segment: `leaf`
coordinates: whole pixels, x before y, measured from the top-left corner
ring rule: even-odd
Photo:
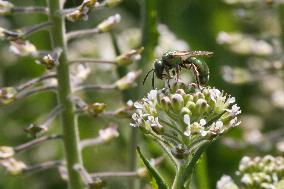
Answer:
[[[153,185],[154,189],[169,189],[169,188],[164,180],[158,172],[150,163],[144,156],[141,152],[139,147],[137,147],[137,151],[144,164],[148,170],[150,174],[153,178],[155,182],[153,182]]]

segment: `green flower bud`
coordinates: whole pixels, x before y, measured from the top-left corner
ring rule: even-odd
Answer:
[[[65,16],[67,20],[72,21],[70,22],[74,22],[77,21],[81,19],[83,15],[82,14],[80,11],[81,10],[75,10],[69,13]]]
[[[141,48],[129,51],[118,56],[117,56],[115,61],[118,65],[122,66],[123,65],[125,66],[131,64],[133,61],[138,60],[141,58],[141,53],[142,53],[144,49],[143,47]]]
[[[168,111],[171,105],[171,101],[169,97],[166,96],[162,98],[161,101],[161,109],[165,110],[163,111]]]
[[[111,30],[114,26],[120,22],[121,18],[119,14],[117,14],[112,16],[111,16],[108,18],[102,21],[97,27],[100,33],[101,32],[107,32]]]
[[[12,87],[3,87],[5,88],[0,88],[0,104],[8,104],[14,101],[16,98],[17,93],[18,93],[16,89]]]
[[[6,168],[6,169],[9,173],[13,175],[18,175],[16,174],[22,173],[23,170],[26,169],[26,165],[24,163],[13,158],[5,158],[7,159],[0,160],[0,165],[1,165]]]
[[[14,9],[14,5],[8,1],[0,0],[0,15],[4,16],[5,15],[11,14],[12,12],[13,7]]]
[[[128,74],[117,81],[115,82],[115,86],[120,90],[125,90],[131,88],[138,77],[141,75],[142,71],[140,70],[136,71],[133,71],[128,73]]]
[[[8,146],[0,146],[0,160],[3,159],[8,158],[13,156],[14,154],[15,153],[13,148]]]
[[[104,2],[106,7],[114,7],[121,3],[123,1],[121,0],[107,0]]]
[[[208,111],[206,110],[210,107],[209,106],[206,101],[207,100],[205,100],[202,98],[201,98],[197,100],[196,103],[196,109],[198,112],[198,113],[202,114],[206,111]]]
[[[96,116],[103,112],[105,110],[106,106],[106,104],[97,102],[96,102],[92,104],[88,104],[85,108],[85,111],[91,114],[91,115]]]
[[[188,114],[189,116],[193,114],[192,113],[189,109],[190,108],[184,107],[181,109],[181,113],[183,117],[185,114]]]
[[[184,105],[184,101],[182,96],[179,94],[173,94],[171,97],[172,104],[171,102],[171,104],[174,111],[180,111]]]

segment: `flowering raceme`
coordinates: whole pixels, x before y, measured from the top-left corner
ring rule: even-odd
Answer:
[[[240,182],[243,187],[238,187],[234,182],[230,176],[224,176],[218,181],[217,185],[217,189],[249,189],[253,188],[266,189],[282,189],[284,186],[284,161],[283,157],[275,157],[268,155],[263,157],[259,157],[251,158],[246,156],[242,158],[237,173],[240,177]]]
[[[152,90],[149,92],[148,96],[139,101],[134,103],[137,112],[132,115],[134,122],[131,126],[139,127],[147,133],[155,132],[156,134],[163,135],[166,137],[170,137],[176,141],[182,141],[189,145],[194,139],[205,139],[210,140],[223,133],[229,129],[240,124],[236,116],[241,113],[240,108],[235,104],[235,98],[228,95],[214,88],[209,87],[205,87],[201,90],[191,86],[187,86],[183,83],[179,83],[170,89]]]

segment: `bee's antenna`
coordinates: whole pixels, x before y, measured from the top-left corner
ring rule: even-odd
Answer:
[[[155,72],[153,72],[152,79],[152,87],[154,90],[154,80],[155,74],[154,76]]]
[[[155,70],[153,69],[152,69],[149,71],[148,72],[144,78],[143,81],[143,85],[144,85],[146,80],[151,72]]]

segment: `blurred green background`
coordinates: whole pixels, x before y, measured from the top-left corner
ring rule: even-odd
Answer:
[[[252,109],[248,104],[256,90],[254,84],[249,84],[238,86],[225,83],[222,77],[221,66],[226,65],[236,65],[244,68],[246,57],[234,54],[216,43],[216,37],[220,31],[237,31],[242,28],[232,11],[232,7],[219,0],[214,1],[198,0],[159,0],[158,11],[158,23],[166,26],[175,35],[176,39],[185,41],[192,50],[206,50],[214,52],[214,56],[207,60],[210,68],[210,85],[223,90],[235,97],[242,110],[243,114],[252,113]],[[89,147],[83,151],[84,164],[90,172],[128,170],[128,149],[129,121],[106,118],[96,118],[80,115],[79,120],[80,136],[83,139],[97,136],[98,130],[104,127],[111,122],[119,124],[120,137],[109,143],[96,147]],[[0,145],[14,146],[32,139],[22,130],[29,125],[43,120],[56,104],[56,96],[51,93],[42,93],[0,108]],[[30,57],[16,57],[8,51],[8,42],[0,42],[0,86],[14,86],[42,74],[45,70]],[[135,27],[137,31],[141,30],[141,6],[142,0],[124,0],[117,8],[98,10],[91,13],[89,20],[73,23],[67,22],[67,30],[73,30],[93,27],[104,18],[115,13],[120,13],[122,17],[121,23],[114,31],[119,39],[123,32]],[[211,188],[215,188],[216,181],[224,174],[233,174],[237,168],[239,160],[244,154],[248,155],[253,154],[252,149],[233,149],[224,145],[218,140],[208,149],[207,154],[209,177]],[[1,168],[0,189],[33,189],[66,188],[66,183],[61,179],[57,169],[53,169],[29,175],[9,176]],[[97,38],[78,39],[70,44],[70,56],[75,52],[75,57],[79,55],[91,57],[106,57],[113,58],[113,49],[107,45],[101,46],[109,40],[104,34]],[[30,165],[62,157],[62,147],[57,140],[33,148],[17,155],[17,159],[23,160],[26,164]],[[26,15],[18,15],[0,17],[0,27],[14,29],[44,21],[48,17],[35,14]],[[122,95],[118,92],[96,92],[92,91],[80,95],[88,102],[106,102],[108,110],[114,110],[123,104],[113,102]],[[87,82],[94,83],[110,83],[117,78],[114,70],[108,67],[100,66],[93,66],[92,74],[88,78]],[[43,31],[27,38],[40,49],[50,49],[48,32]],[[158,147],[148,142],[145,137],[139,136],[139,144],[145,149],[150,148],[150,153],[146,157],[156,157],[162,154]],[[122,179],[110,179],[106,181],[108,188],[126,188],[128,179]],[[44,6],[46,1],[40,0],[12,0],[16,6],[27,6],[31,5]],[[168,178],[173,178],[173,169],[167,160],[159,167]],[[51,126],[47,134],[61,132],[58,118]],[[140,92],[142,97],[151,88],[149,79],[147,84]],[[237,128],[228,134],[236,137],[241,135],[241,129]],[[72,1],[68,1],[66,7],[74,6]],[[158,86],[162,86],[162,81],[157,81]],[[149,62],[149,70],[153,62]],[[174,40],[168,44],[175,44]],[[148,70],[144,70],[143,77]],[[104,52],[97,50],[102,48]],[[76,1],[77,5],[82,2]]]

